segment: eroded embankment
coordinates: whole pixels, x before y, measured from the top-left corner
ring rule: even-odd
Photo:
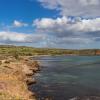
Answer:
[[[35,93],[30,92],[28,89],[28,85],[32,84],[36,82],[35,79],[31,76],[39,70],[39,66],[37,62],[36,61],[30,60],[27,58],[25,58],[23,57],[18,60],[14,59],[13,57],[8,57],[10,58],[2,59],[0,61],[0,100],[36,100],[35,95]]]

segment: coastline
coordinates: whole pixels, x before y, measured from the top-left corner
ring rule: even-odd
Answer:
[[[33,59],[31,58],[35,56],[20,56],[19,59],[16,59],[12,56],[7,57],[2,59],[0,57],[0,100],[37,100],[36,94],[33,92],[35,91],[31,92],[28,88],[28,86],[36,83],[36,81],[34,77],[34,74],[38,72],[39,70],[40,72],[40,69],[39,62],[33,60]],[[77,100],[92,99],[99,100],[100,98],[100,97],[96,96],[85,96],[81,97],[74,97],[68,100]],[[50,55],[45,55],[48,56]]]
[[[30,85],[36,83],[36,81],[32,76],[40,70],[38,62],[36,61],[31,60],[30,57],[27,57],[23,56],[25,57],[20,57],[18,60],[13,57],[8,57],[5,59],[0,59],[0,100],[13,100],[11,99],[16,100],[36,100],[36,96],[35,93],[32,92],[28,90],[28,85]]]
[[[35,88],[33,87],[33,91],[35,90],[37,93],[37,92],[39,97],[38,99],[41,100],[42,98],[45,100],[45,99],[48,99],[48,100],[50,99],[50,100],[52,100],[52,98],[55,100],[65,100],[63,99],[64,98],[64,96],[68,96],[69,94],[65,94],[63,95],[63,92],[65,92],[65,91],[62,91],[62,90],[64,90],[63,86],[64,87],[64,84],[63,83],[65,83],[62,81],[62,85],[61,85],[61,79],[63,80],[63,78],[60,77],[63,76],[63,73],[61,73],[61,76],[59,76],[59,73],[61,69],[61,72],[63,72],[63,70],[60,67],[58,67],[58,62],[57,62],[57,67],[55,68],[56,65],[54,63],[50,62],[52,66],[50,70],[50,66],[47,65],[47,63],[46,63],[46,70],[45,70],[45,67],[42,69],[42,72],[40,73],[40,75],[38,75],[39,77],[36,78],[40,81],[36,84],[36,87],[38,87],[38,88],[36,88],[36,91]],[[80,71],[84,72],[84,70],[86,66],[84,67],[84,66],[80,68],[79,66],[80,66],[78,61],[78,64],[76,63],[76,65],[73,64],[71,67],[71,69],[69,67],[68,68],[66,67],[66,69],[65,69],[65,67],[63,68],[63,66],[61,66],[62,68],[64,69],[64,73],[66,72],[66,75],[64,74],[66,77],[64,77],[70,79],[70,80],[67,80],[68,83],[72,82],[72,88],[71,85],[70,86],[68,84],[69,88],[67,86],[66,93],[67,93],[67,89],[69,90],[71,90],[72,93],[73,93],[73,94],[70,94],[71,96],[69,97],[69,99],[66,99],[66,100],[92,100],[93,99],[93,100],[100,100],[100,97],[99,96],[94,94],[94,95],[91,95],[93,90],[90,89],[89,91],[89,87],[88,90],[86,90],[86,93],[88,94],[87,92],[89,92],[90,91],[91,94],[90,95],[83,95],[80,92],[79,95],[78,94],[74,95],[74,92],[72,92],[73,88],[74,88],[74,85],[76,89],[77,94],[79,92],[77,92],[77,89],[81,88],[82,89],[81,91],[83,92],[83,94],[84,94],[85,88],[87,89],[87,86],[85,87],[85,86],[83,86],[83,90],[82,87],[80,87],[80,85],[79,84],[75,86],[75,85],[77,81],[77,77],[81,77],[81,75],[80,76],[77,75],[76,77],[75,72],[73,76],[73,69],[76,71],[78,70],[79,73],[79,69]],[[52,82],[53,82],[54,79],[54,83],[57,83],[57,82],[60,83],[60,85],[58,85],[58,88],[56,88],[57,84],[55,84],[53,85],[53,83],[50,83],[50,80],[52,80]],[[61,95],[62,98],[59,99],[59,98],[56,98],[55,93],[57,93],[58,94],[57,97],[60,95]],[[67,69],[69,69],[70,72],[72,71],[72,73],[69,74],[69,76],[67,76]],[[86,71],[89,71],[90,69],[88,69],[88,63],[87,63],[88,59],[86,61],[85,63],[87,65],[87,70]],[[58,81],[55,80],[60,78],[60,82],[59,82],[59,80]],[[80,58],[81,60],[84,61],[83,57],[82,59]],[[76,62],[76,60],[79,61],[79,59],[76,59],[75,62]],[[62,87],[61,89],[61,91],[60,91],[60,86]],[[53,62],[54,62],[54,60],[56,57],[54,57]],[[59,89],[60,92],[57,92],[58,90]],[[42,58],[40,57],[40,61]],[[44,65],[41,66],[45,66],[45,62]],[[65,65],[64,66],[67,66],[67,64]],[[76,68],[74,66],[77,66]],[[86,78],[83,78],[83,80]],[[77,86],[79,85],[79,88]],[[97,62],[95,64],[99,62]],[[63,65],[64,63],[62,63]],[[82,63],[83,65],[85,65]],[[77,65],[79,65],[78,67]],[[50,73],[48,74],[48,72]],[[71,81],[71,79],[73,80]],[[76,80],[76,82],[74,82]],[[96,90],[94,89],[94,91]],[[52,96],[50,97],[50,95]],[[73,97],[72,95],[74,95]],[[51,71],[51,74],[50,71]],[[58,75],[58,78],[57,75]],[[43,84],[40,84],[43,83]],[[53,92],[54,92],[54,95]],[[47,58],[48,59],[48,57]],[[91,60],[92,61],[92,59]],[[90,66],[92,66],[90,65]],[[73,68],[72,67],[73,66]],[[89,67],[89,68],[91,68]],[[53,72],[53,71],[55,71]],[[53,73],[53,75],[52,74]],[[45,76],[47,76],[45,77]],[[76,79],[74,80],[74,79]],[[38,83],[40,83],[38,84]],[[55,89],[53,90],[53,89]],[[57,91],[56,90],[57,89]],[[91,57],[90,57],[91,58]],[[99,57],[100,58],[100,57]],[[73,58],[74,59],[74,58]],[[37,59],[36,59],[37,60]],[[73,60],[72,60],[73,61]],[[49,62],[48,62],[49,63]],[[55,62],[56,63],[56,62]],[[41,64],[41,63],[40,63]],[[43,64],[43,63],[42,64]],[[53,65],[54,65],[54,66]],[[48,68],[49,67],[49,68]],[[54,69],[53,68],[54,68]],[[56,69],[57,68],[57,69]],[[78,68],[78,69],[77,69]],[[82,69],[81,69],[82,68]],[[84,68],[84,69],[83,69]],[[49,70],[48,70],[49,69]],[[66,70],[66,71],[65,70]],[[93,70],[92,70],[93,71]],[[91,72],[91,71],[90,71]],[[74,75],[75,75],[75,76]],[[87,78],[88,79],[88,78]],[[65,79],[66,80],[66,79]],[[47,83],[46,83],[47,82]],[[66,83],[67,84],[67,83]],[[52,84],[52,85],[51,85]],[[82,86],[82,85],[81,86]],[[54,87],[54,88],[53,88]],[[65,88],[66,88],[66,87]],[[63,88],[63,89],[62,89]],[[72,90],[71,90],[72,89]],[[80,91],[80,90],[79,90]],[[50,92],[49,92],[50,91]],[[49,96],[48,96],[49,95]],[[63,95],[63,96],[62,95]],[[53,96],[54,96],[54,97]],[[55,98],[55,99],[54,99]]]

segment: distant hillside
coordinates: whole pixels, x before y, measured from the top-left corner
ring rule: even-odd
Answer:
[[[98,49],[87,49],[79,50],[65,49],[57,49],[43,48],[36,48],[23,46],[19,46],[7,45],[0,45],[0,55],[15,55],[15,54],[23,56],[25,55],[26,56],[41,55],[100,55],[100,50]]]

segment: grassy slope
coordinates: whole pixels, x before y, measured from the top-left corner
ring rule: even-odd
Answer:
[[[40,55],[57,55],[68,54],[83,55],[99,55],[100,54],[100,50],[94,49],[90,49],[78,50],[64,49],[57,49],[43,48],[36,48],[21,46],[2,46],[4,45],[0,46],[0,54],[3,55],[12,55],[17,56],[18,55],[25,56]]]

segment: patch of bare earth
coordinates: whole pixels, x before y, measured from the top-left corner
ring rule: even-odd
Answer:
[[[7,59],[5,60],[1,60],[0,63],[0,100],[36,100],[35,95],[35,94],[30,92],[28,89],[27,84],[31,84],[32,82],[32,84],[36,82],[31,76],[38,70],[39,70],[39,67],[37,62],[36,61],[32,61],[27,59],[23,59],[17,60],[13,59],[11,60]]]

